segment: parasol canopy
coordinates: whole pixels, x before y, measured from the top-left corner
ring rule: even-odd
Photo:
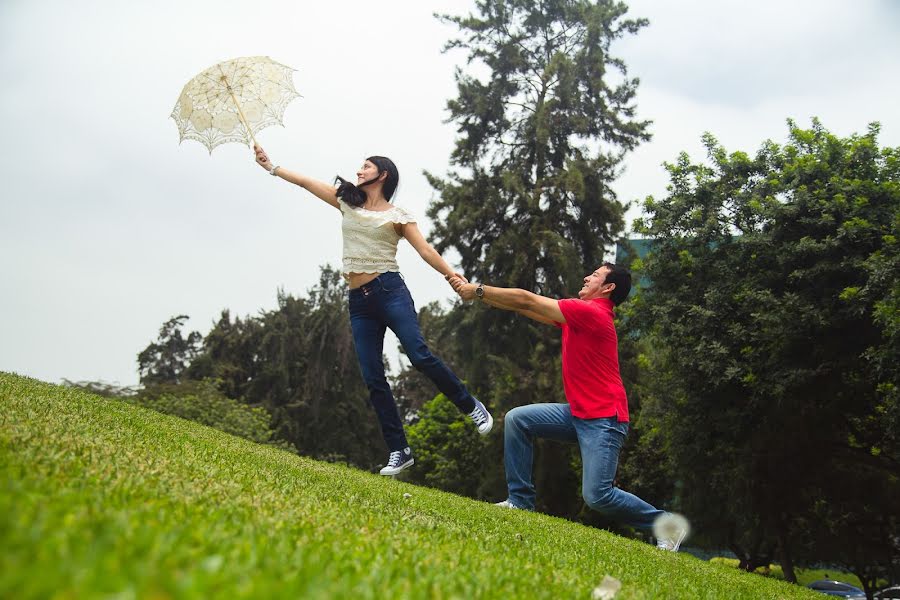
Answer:
[[[261,130],[274,124],[283,125],[284,110],[294,98],[299,97],[293,82],[293,69],[264,56],[236,58],[216,64],[197,75],[185,85],[171,114],[177,125],[181,141],[188,139],[199,141],[211,152],[217,146],[229,142],[256,144],[255,135]]]

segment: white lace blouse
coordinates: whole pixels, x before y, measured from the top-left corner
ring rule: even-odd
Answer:
[[[385,211],[374,211],[346,204],[342,199],[338,199],[342,215],[343,251],[343,273],[345,277],[350,273],[380,273],[400,270],[396,261],[397,244],[401,238],[394,229],[394,224],[401,224],[417,222],[413,215],[399,206],[393,206]]]

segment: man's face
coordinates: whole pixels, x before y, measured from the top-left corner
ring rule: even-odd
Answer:
[[[607,275],[610,271],[610,268],[606,266],[601,266],[590,274],[584,277],[584,285],[578,293],[580,299],[586,300],[598,297],[601,293],[601,289],[603,286]]]

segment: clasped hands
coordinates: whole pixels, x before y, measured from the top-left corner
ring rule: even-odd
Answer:
[[[458,273],[453,273],[453,274],[445,277],[452,287],[462,300],[467,301],[475,300],[476,296],[475,291],[477,287],[477,284],[471,283],[462,275]]]

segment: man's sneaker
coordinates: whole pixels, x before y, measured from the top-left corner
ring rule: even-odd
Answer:
[[[473,398],[475,403],[475,407],[468,415],[474,422],[480,435],[486,435],[491,431],[494,420],[484,405],[478,400]]]
[[[677,552],[681,544],[688,535],[690,528],[689,524],[686,518],[681,515],[673,513],[665,513],[655,520],[653,527],[654,534],[657,539],[657,548],[666,551]]]
[[[410,448],[408,447],[400,451],[392,451],[389,457],[388,464],[380,470],[380,475],[395,475],[410,466],[414,465],[414,459]]]
[[[513,504],[512,504],[508,499],[497,503],[495,503],[495,506],[511,509],[519,509],[521,508]]]

